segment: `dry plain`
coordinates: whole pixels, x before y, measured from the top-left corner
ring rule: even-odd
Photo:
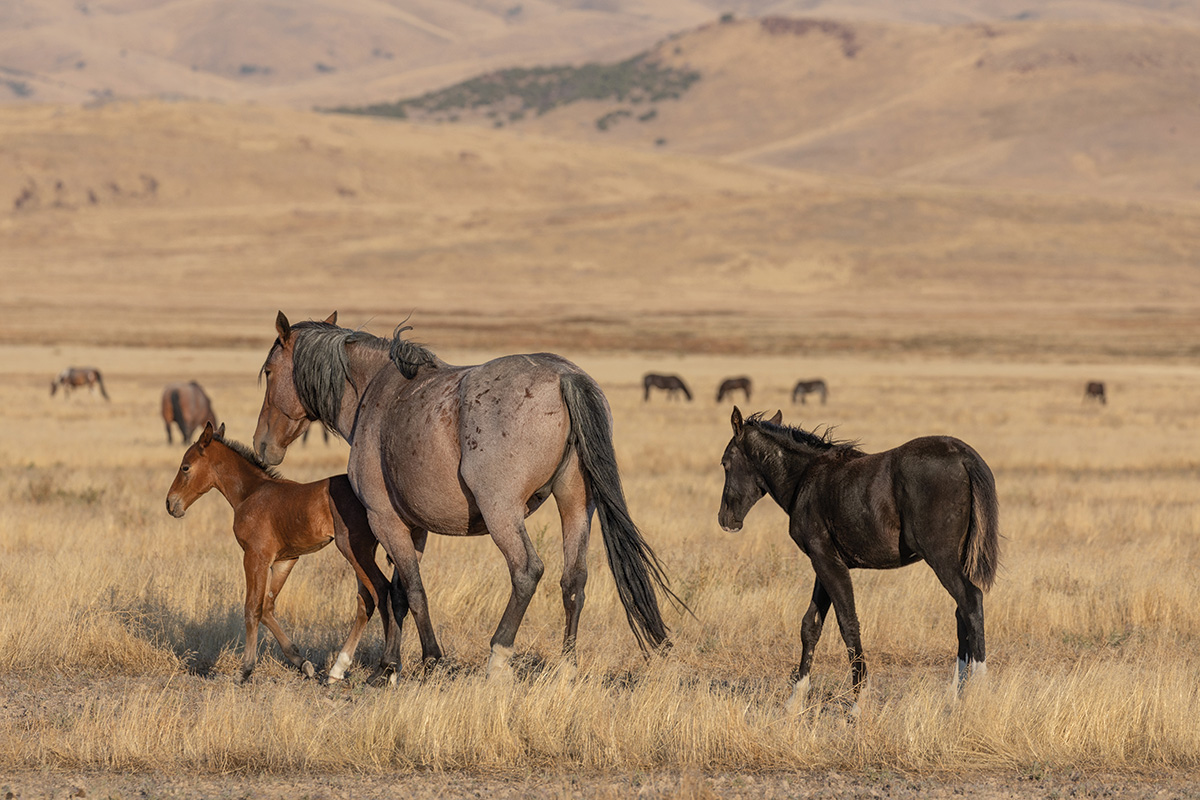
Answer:
[[[3,140],[23,161],[2,161],[3,190],[15,198],[32,179],[43,193],[37,206],[5,211],[0,336],[0,553],[0,773],[14,795],[361,796],[489,792],[519,796],[731,796],[1116,793],[1194,795],[1200,758],[1197,460],[1197,206],[855,182],[501,135],[245,108],[144,103],[79,110],[6,111]],[[558,535],[553,508],[527,521],[548,569],[517,640],[523,677],[506,689],[482,681],[488,639],[507,596],[507,574],[489,541],[433,538],[423,567],[448,668],[421,680],[409,642],[406,674],[395,689],[364,687],[361,666],[346,684],[327,688],[286,668],[269,640],[252,685],[233,684],[241,638],[241,563],[223,499],[207,496],[181,521],[167,516],[163,500],[182,450],[166,444],[157,407],[162,384],[183,377],[202,381],[234,438],[250,438],[262,392],[256,380],[279,307],[296,320],[340,310],[341,322],[386,334],[412,311],[415,335],[450,362],[467,363],[510,352],[549,349],[571,358],[597,377],[614,407],[616,449],[632,512],[696,616],[670,613],[675,645],[668,658],[643,660],[625,623],[596,540],[575,682],[556,670],[561,623]],[[1004,569],[986,603],[990,673],[956,699],[949,694],[954,635],[952,604],[925,567],[855,576],[872,682],[856,725],[844,720],[848,665],[833,625],[817,651],[815,706],[793,716],[783,710],[812,572],[786,536],[783,512],[761,505],[738,536],[721,533],[715,522],[730,404],[713,402],[717,381],[735,373],[755,378],[751,410],[783,409],[787,422],[828,426],[876,451],[925,433],[953,433],[974,445],[994,469],[1001,499]],[[332,550],[303,559],[279,601],[283,621],[313,662],[328,666],[352,615],[353,581]],[[112,399],[48,397],[48,380],[65,365],[89,363],[103,369]],[[308,442],[282,464],[285,476],[305,481],[344,470],[345,445]],[[648,369],[681,373],[697,392],[695,402],[642,401],[639,378]],[[787,393],[795,379],[820,375],[831,385],[827,406],[792,406]],[[1083,403],[1084,382],[1106,380],[1109,404]],[[359,658],[368,664],[381,645],[374,629]]]

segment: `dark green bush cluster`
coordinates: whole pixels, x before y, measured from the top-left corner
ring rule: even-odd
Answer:
[[[613,100],[632,103],[651,102],[679,98],[700,76],[698,72],[664,66],[643,55],[614,64],[588,64],[578,67],[568,66],[506,69],[475,78],[445,89],[397,102],[353,108],[338,108],[334,111],[405,118],[415,112],[431,115],[461,110],[479,110],[494,106],[504,106],[513,120],[531,111],[541,115],[555,108],[580,100]]]

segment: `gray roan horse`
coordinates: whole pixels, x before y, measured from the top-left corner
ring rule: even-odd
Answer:
[[[426,665],[441,658],[419,569],[428,531],[449,535],[490,535],[508,562],[512,587],[509,601],[493,637],[487,675],[502,678],[511,675],[510,659],[517,630],[544,569],[522,521],[553,493],[563,529],[564,569],[560,584],[566,617],[563,651],[572,660],[587,576],[586,556],[592,512],[598,512],[604,543],[620,597],[639,646],[665,647],[669,633],[659,610],[656,587],[676,603],[658,561],[629,516],[612,447],[610,410],[596,382],[573,364],[554,354],[506,356],[474,367],[451,366],[420,345],[403,339],[401,326],[390,340],[336,326],[336,312],[323,322],[290,324],[281,311],[276,320],[277,337],[263,367],[267,387],[254,438],[255,451],[269,464],[278,464],[310,420],[320,420],[351,444],[347,475],[366,509],[372,530],[395,564],[391,596],[398,625],[411,609]],[[384,664],[399,664],[398,636],[385,643]]]
[[[810,559],[816,575],[811,602],[801,624],[802,657],[792,676],[794,688],[789,707],[805,702],[814,650],[832,603],[851,663],[855,699],[867,675],[849,572],[854,568],[890,569],[925,560],[957,604],[958,682],[986,669],[982,593],[992,586],[999,562],[998,504],[993,475],[983,459],[966,443],[948,436],[922,437],[880,454],[866,454],[852,445],[781,424],[782,413],[767,421],[756,415],[744,420],[736,406],[731,417],[733,436],[722,457],[725,479],[718,519],[724,531],[740,531],[746,513],[766,493],[788,513],[790,537]]]

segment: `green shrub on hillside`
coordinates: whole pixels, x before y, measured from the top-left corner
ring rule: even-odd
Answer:
[[[478,77],[450,87],[393,103],[332,109],[337,112],[406,118],[415,113],[427,116],[462,110],[479,110],[502,105],[512,119],[531,111],[540,115],[560,106],[581,100],[613,100],[633,103],[677,99],[701,77],[698,72],[663,66],[644,54],[615,64],[588,64],[578,67],[567,66],[506,69]]]

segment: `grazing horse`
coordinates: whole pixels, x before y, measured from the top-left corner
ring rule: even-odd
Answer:
[[[100,371],[93,367],[70,367],[61,371],[50,384],[50,396],[54,395],[61,386],[65,397],[69,396],[71,390],[87,386],[93,395],[98,388],[100,393],[106,401],[110,400],[105,388]]]
[[[745,420],[735,406],[731,420],[734,433],[722,457],[725,480],[718,518],[723,530],[740,531],[745,514],[766,493],[788,513],[790,537],[810,559],[816,576],[811,602],[801,624],[802,660],[791,676],[794,688],[789,707],[805,701],[814,651],[831,603],[850,656],[855,700],[867,675],[849,573],[854,568],[890,569],[924,560],[956,602],[959,686],[972,673],[986,671],[982,594],[993,584],[999,561],[998,504],[993,475],[984,460],[965,442],[946,436],[922,437],[882,453],[867,454],[852,445],[781,424],[781,412],[768,422],[756,414]]]
[[[643,382],[644,388],[644,402],[649,400],[651,387],[666,390],[669,398],[674,396],[678,392],[682,392],[688,401],[692,401],[692,394],[682,379],[675,375],[662,375],[649,373],[644,376]]]
[[[234,510],[233,532],[244,553],[243,563],[246,581],[245,616],[246,640],[240,680],[249,679],[257,659],[257,633],[260,621],[271,631],[287,659],[310,678],[316,673],[312,664],[302,658],[273,615],[276,600],[299,556],[319,551],[332,541],[354,569],[358,582],[357,615],[350,634],[329,673],[330,683],[343,678],[373,611],[378,605],[386,636],[400,634],[392,627],[388,606],[389,582],[375,562],[376,544],[364,511],[344,474],[305,484],[283,479],[253,455],[247,446],[224,438],[224,426],[214,433],[211,423],[206,423],[200,437],[186,452],[166,498],[167,511],[180,519],[194,501],[214,487],[224,495]]]
[[[395,564],[391,596],[397,625],[411,609],[426,666],[441,658],[419,569],[428,531],[456,536],[489,534],[507,561],[511,582],[510,598],[491,641],[488,677],[509,678],[515,636],[544,569],[523,522],[553,493],[562,525],[564,566],[560,583],[566,620],[562,651],[572,664],[587,575],[586,555],[592,514],[597,511],[609,562],[628,621],[640,646],[665,647],[669,635],[659,609],[656,588],[675,601],[657,558],[629,516],[612,445],[611,411],[596,381],[570,362],[554,354],[505,356],[477,366],[450,366],[424,347],[403,339],[400,326],[390,340],[336,326],[336,312],[323,322],[290,323],[281,311],[276,318],[277,337],[262,368],[267,384],[254,438],[255,450],[269,464],[279,464],[308,421],[319,419],[351,444],[348,472],[353,489],[365,506],[372,530]],[[385,663],[399,664],[398,636],[386,648]]]
[[[743,391],[747,402],[750,400],[751,388],[751,378],[744,376],[725,379],[719,386],[716,399],[717,402],[721,402],[727,394],[739,389]]]
[[[166,386],[163,391],[161,407],[167,435],[168,443],[172,443],[172,422],[179,427],[183,444],[188,445],[193,431],[208,423],[217,426],[217,420],[209,398],[201,386],[195,381],[184,383],[173,383]]]
[[[1084,399],[1085,403],[1089,399],[1096,399],[1102,404],[1106,404],[1106,395],[1105,384],[1102,382],[1092,381],[1087,383],[1085,388]]]
[[[826,403],[828,391],[825,383],[821,378],[807,381],[799,381],[795,386],[792,393],[792,403],[794,404],[799,396],[801,404],[806,404],[806,395],[814,393],[819,394],[822,405]]]

